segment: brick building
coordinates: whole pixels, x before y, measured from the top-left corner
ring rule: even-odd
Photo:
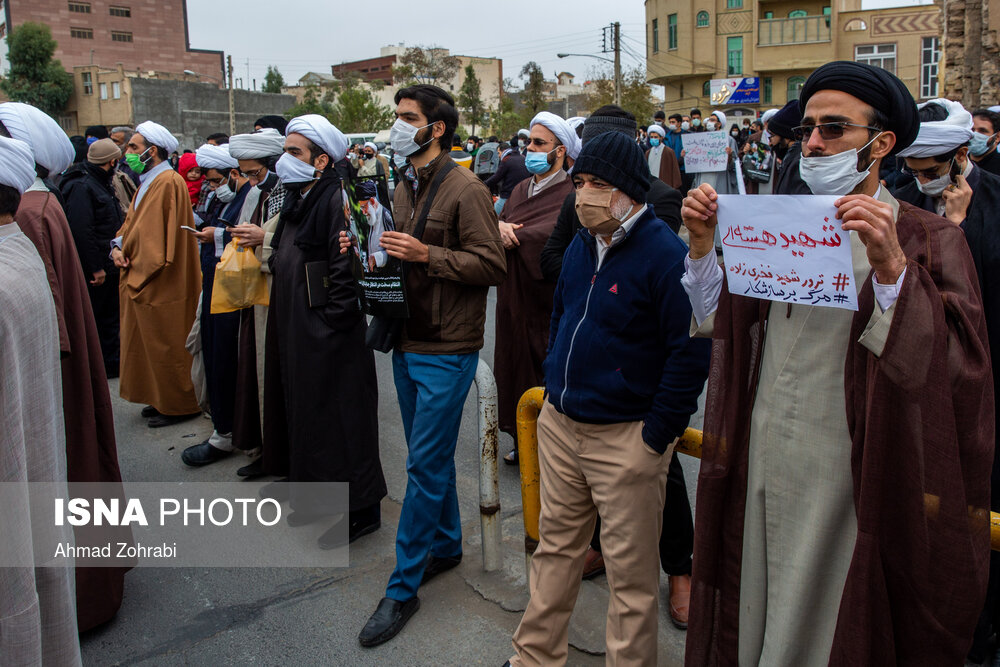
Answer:
[[[43,23],[49,26],[58,45],[55,56],[69,72],[84,64],[112,67],[120,64],[133,71],[156,71],[179,72],[186,70],[197,72],[201,80],[213,82],[221,86],[224,79],[223,51],[191,49],[188,32],[186,0],[1,0],[3,9],[0,37],[5,36],[9,29],[29,21]],[[6,69],[6,44],[2,41],[2,68]]]

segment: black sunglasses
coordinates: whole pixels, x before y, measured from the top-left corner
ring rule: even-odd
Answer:
[[[855,127],[862,128],[874,131],[882,131],[878,128],[843,121],[809,125],[803,125],[792,128],[793,137],[797,141],[801,141],[808,140],[812,135],[814,130],[819,130],[821,139],[825,141],[839,139],[844,135],[847,127]]]

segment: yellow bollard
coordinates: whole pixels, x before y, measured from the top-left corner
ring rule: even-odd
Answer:
[[[518,455],[520,465],[522,496],[526,559],[530,562],[530,558],[539,539],[538,524],[540,509],[539,471],[537,445],[537,418],[543,403],[543,387],[535,387],[525,392],[519,402],[517,412]],[[675,451],[700,459],[702,451],[702,431],[688,428],[676,446]],[[991,542],[991,550],[1000,551],[1000,513],[991,512],[990,520]]]

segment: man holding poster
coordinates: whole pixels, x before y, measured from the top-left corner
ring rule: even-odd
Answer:
[[[734,293],[712,250],[720,198],[707,184],[690,192],[681,213],[692,237],[683,283],[692,303],[695,334],[714,336],[700,478],[686,664],[961,664],[983,602],[989,558],[989,481],[993,442],[993,395],[986,329],[973,261],[958,227],[935,215],[896,201],[878,183],[879,166],[914,141],[918,126],[916,105],[903,83],[887,71],[856,62],[832,62],[816,70],[802,88],[801,175],[815,195],[833,195],[834,217],[803,230],[815,243],[849,236],[858,310],[773,301],[774,295]],[[750,239],[771,241],[749,219],[738,220]],[[791,252],[777,240],[765,253]]]

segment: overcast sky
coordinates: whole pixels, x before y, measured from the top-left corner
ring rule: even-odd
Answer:
[[[436,0],[422,3],[391,0],[346,1],[342,0],[286,0],[282,2],[251,0],[229,3],[188,0],[190,47],[222,50],[233,57],[235,77],[245,79],[244,88],[250,88],[255,77],[259,88],[268,64],[276,65],[289,85],[309,70],[330,73],[331,64],[379,56],[381,46],[403,42],[408,46],[442,46],[456,55],[503,58],[503,72],[520,86],[518,76],[522,65],[534,59],[550,80],[558,71],[570,71],[581,84],[596,67],[611,66],[593,58],[573,57],[558,59],[556,53],[579,53],[611,58],[612,54],[601,54],[601,29],[615,21],[621,22],[624,67],[642,64],[645,51],[645,9],[641,0],[577,0],[570,4],[530,0],[508,0],[488,2],[477,0]],[[864,0],[864,8],[919,4],[912,0]]]

